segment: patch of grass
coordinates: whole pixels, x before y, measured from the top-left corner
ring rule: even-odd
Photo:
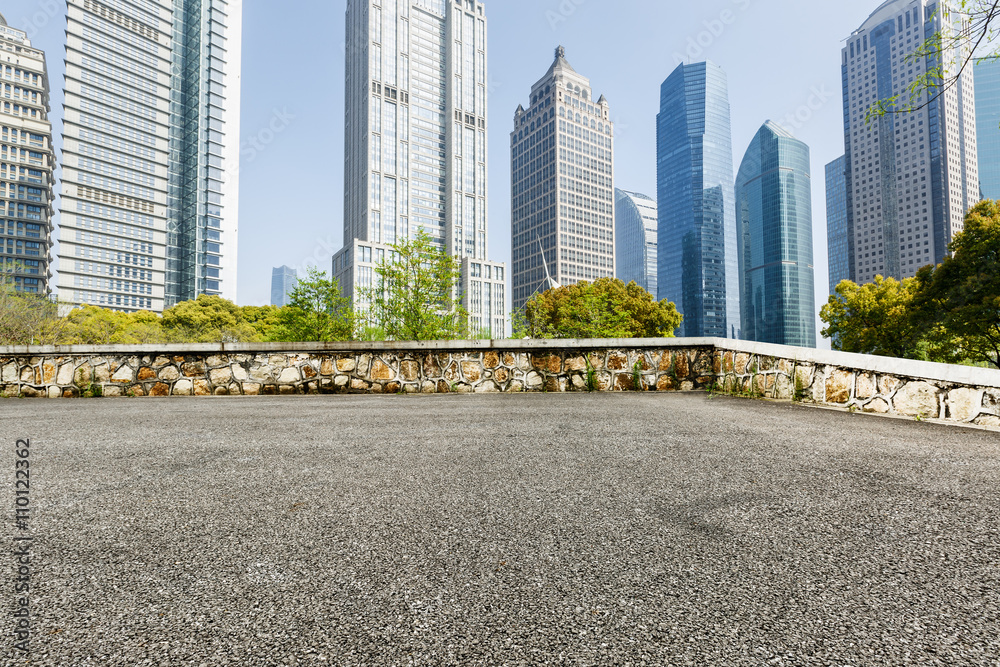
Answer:
[[[586,366],[586,387],[589,392],[593,392],[598,390],[598,385],[596,371],[591,364],[589,360],[589,355],[585,355],[584,358]]]
[[[633,389],[636,391],[643,391],[641,374],[642,366],[642,362],[637,360],[632,368],[632,379]]]

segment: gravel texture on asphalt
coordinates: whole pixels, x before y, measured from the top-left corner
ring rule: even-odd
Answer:
[[[50,401],[2,401],[4,506],[13,507],[14,438],[32,437],[33,562],[31,666],[256,665],[1000,665],[1000,434],[765,402],[691,395],[541,395]],[[10,612],[1,617],[4,665],[29,664],[12,649]],[[4,609],[13,609],[12,584],[0,581]],[[6,535],[16,535],[9,508]]]

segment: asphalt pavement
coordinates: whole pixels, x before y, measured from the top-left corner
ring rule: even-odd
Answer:
[[[1000,665],[1000,433],[797,406],[692,394],[539,394],[479,396],[352,396],[149,400],[0,400],[2,503],[15,504],[15,438],[31,438],[30,524],[19,531],[8,508],[7,540],[30,536],[30,654],[15,649],[18,565],[11,555],[0,573],[0,655],[7,665],[99,666],[201,665],[850,665]]]

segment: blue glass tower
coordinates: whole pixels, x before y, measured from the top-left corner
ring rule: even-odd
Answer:
[[[976,63],[974,69],[976,120],[980,190],[981,198],[1000,200],[1000,60],[984,60]]]
[[[741,296],[742,336],[745,340],[803,347],[816,347],[816,339],[811,197],[810,153],[808,146],[768,120],[754,137],[741,164],[735,186],[737,216],[739,228],[738,243]]]
[[[658,221],[656,201],[645,195],[615,188],[615,253],[616,277],[626,283],[635,282],[653,295],[657,296],[657,233]]]
[[[829,270],[830,294],[834,293],[836,287],[842,281],[851,279],[850,263],[849,228],[848,216],[850,211],[847,196],[847,167],[846,156],[841,156],[826,166],[826,200]]]
[[[662,84],[660,112],[657,118],[658,226],[658,298],[671,300],[685,317],[679,336],[739,338],[740,318],[739,288],[730,110],[725,72],[714,63],[681,64]]]

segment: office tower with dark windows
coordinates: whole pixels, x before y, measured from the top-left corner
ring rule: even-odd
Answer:
[[[1000,60],[980,60],[974,65],[977,146],[978,150],[978,167],[980,186],[980,195],[982,199],[1000,200]]]
[[[769,120],[757,132],[745,154],[737,175],[735,187],[741,296],[742,338],[751,341],[810,348],[816,347],[816,319],[814,281],[810,158],[809,147]]]
[[[564,48],[559,46],[549,70],[531,89],[530,104],[527,109],[520,105],[516,111],[511,139],[512,189],[512,249],[514,309],[520,309],[533,294],[548,289],[553,281],[563,286],[615,276],[613,127],[609,102],[603,95],[595,100],[589,79],[576,72],[567,60]]]
[[[295,269],[285,266],[274,268],[272,272],[271,295],[271,305],[282,307],[288,305],[290,295],[298,284],[298,275]]]
[[[826,187],[826,208],[830,295],[834,293],[837,286],[844,280],[851,280],[851,254],[848,216],[850,212],[846,186],[846,157],[842,156],[827,165],[825,169]]]
[[[658,224],[657,205],[655,200],[645,195],[615,188],[615,217],[616,277],[626,283],[635,282],[655,297],[657,293],[657,242]]]
[[[679,65],[661,86],[660,112],[657,117],[658,241],[658,298],[673,301],[685,318],[678,336],[739,338],[740,306],[730,111],[726,73],[718,66],[709,62]]]
[[[68,0],[59,268],[59,297],[70,305],[92,304],[123,311],[151,310],[156,312],[204,293],[236,300],[239,132],[242,2],[237,0]]]
[[[49,290],[53,186],[55,163],[49,114],[49,86],[44,52],[33,48],[25,32],[9,26],[0,14],[0,83],[4,92],[0,102],[0,269],[4,274],[0,279],[11,281],[16,290],[46,295]]]
[[[953,87],[925,92],[910,100],[910,86],[961,54],[946,53],[943,65],[936,56],[912,58],[924,42],[940,32],[950,32],[954,28],[944,22],[937,2],[930,0],[887,0],[848,39],[842,51],[842,66],[846,165],[846,187],[850,209],[848,219],[852,258],[852,280],[859,283],[870,282],[878,275],[901,279],[913,276],[921,267],[942,261],[955,234],[962,230],[966,211],[980,200],[973,68],[966,68]],[[892,101],[898,95],[897,113],[869,114],[875,103]]]
[[[461,260],[461,294],[473,329],[499,337],[506,331],[506,265],[488,260],[487,239],[488,206],[487,189],[488,130],[487,27],[484,4],[474,0],[347,0],[344,246],[333,258],[333,274],[358,311],[366,310],[366,290],[374,287],[376,265],[390,256],[392,245],[426,231],[436,246]]]

